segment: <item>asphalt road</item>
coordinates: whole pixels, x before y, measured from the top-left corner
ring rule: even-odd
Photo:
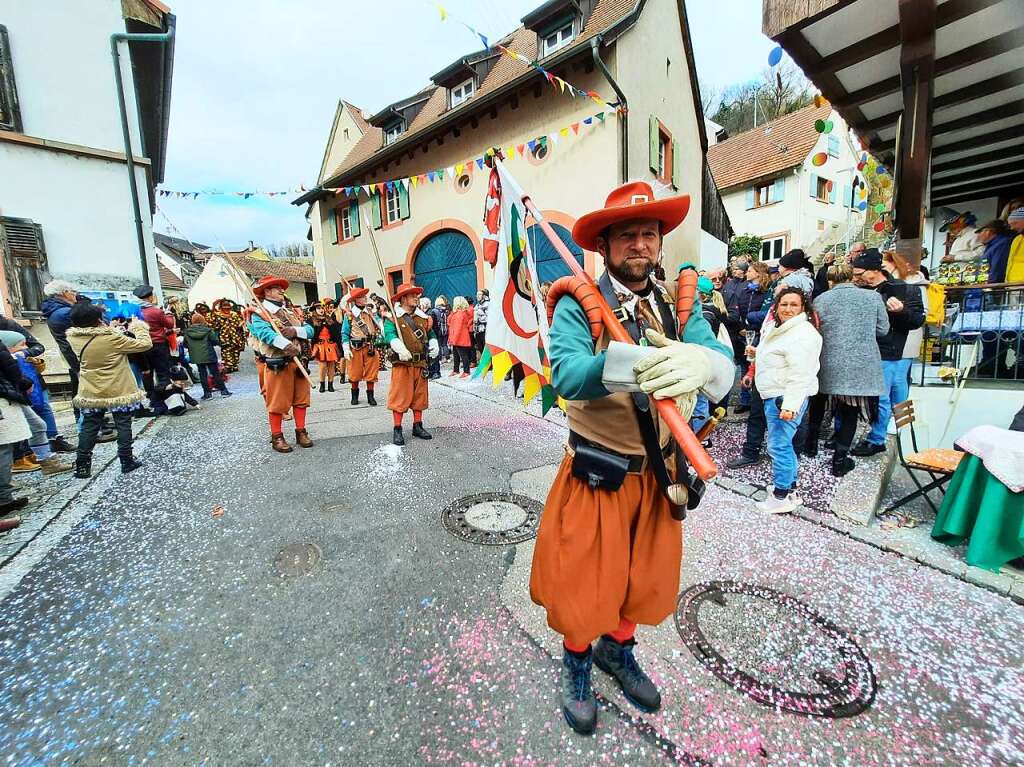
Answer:
[[[436,437],[428,443],[410,438],[401,452],[390,447],[391,420],[381,384],[378,408],[349,406],[347,392],[316,394],[308,428],[317,447],[282,456],[270,451],[263,410],[251,375],[231,382],[238,395],[158,426],[142,453],[144,468],[114,481],[88,508],[77,508],[82,520],[38,559],[0,604],[0,760],[5,764],[313,765],[508,764],[718,764],[708,739],[739,737],[727,716],[737,692],[696,671],[689,701],[708,709],[716,702],[716,732],[693,731],[694,757],[668,743],[657,728],[609,700],[595,738],[580,738],[567,731],[556,705],[557,662],[501,600],[502,581],[515,565],[516,547],[475,545],[455,538],[441,526],[440,511],[455,499],[480,492],[510,490],[514,473],[557,462],[565,434],[556,414],[545,421],[481,393],[480,384],[433,386],[426,422]],[[1010,601],[979,591],[993,635],[1015,643],[1022,625]],[[1014,753],[1021,701],[1010,701],[1008,722],[998,754]],[[789,760],[750,756],[750,764],[834,764],[824,753]],[[1019,668],[996,680],[1004,691],[1020,690]],[[911,607],[886,592],[888,620]],[[809,719],[766,711],[763,716],[801,727]],[[310,561],[287,553],[311,543]],[[814,529],[822,550],[834,532]],[[716,565],[701,562],[702,576]]]

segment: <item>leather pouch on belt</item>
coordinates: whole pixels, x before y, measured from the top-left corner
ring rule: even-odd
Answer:
[[[614,491],[621,487],[629,468],[630,461],[627,457],[613,454],[606,452],[589,445],[580,444],[575,447],[572,465],[572,472],[575,477],[586,482],[593,488],[600,488]]]

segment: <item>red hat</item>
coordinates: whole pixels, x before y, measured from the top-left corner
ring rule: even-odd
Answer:
[[[690,202],[690,195],[680,195],[659,200],[655,199],[651,186],[644,181],[627,183],[614,189],[608,196],[604,208],[586,214],[578,219],[573,227],[572,238],[578,245],[587,250],[596,251],[596,238],[605,229],[613,224],[636,219],[657,219],[662,223],[661,234],[665,235],[680,225],[688,213]]]
[[[272,275],[268,275],[257,282],[252,288],[253,292],[258,298],[263,299],[267,289],[278,287],[285,291],[289,286],[289,281],[281,277],[277,277]]]
[[[350,300],[354,300],[365,297],[369,295],[369,289],[360,287],[356,287],[351,290],[350,296]]]
[[[420,296],[423,292],[423,288],[416,286],[411,283],[402,283],[398,288],[393,295],[393,300],[396,304],[404,297],[408,295]]]

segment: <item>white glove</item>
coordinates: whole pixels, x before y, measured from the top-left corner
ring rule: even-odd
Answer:
[[[712,377],[711,366],[704,348],[699,345],[670,340],[652,329],[647,329],[646,338],[655,349],[636,363],[633,369],[642,390],[658,399],[672,399],[704,387]]]
[[[393,350],[398,356],[400,361],[404,362],[408,362],[412,360],[412,355],[399,337],[397,337],[390,342],[390,345]]]
[[[428,346],[428,354],[431,359],[436,359],[439,355],[439,345],[437,339],[429,339]]]
[[[343,357],[347,359],[351,359],[351,346],[347,343],[343,343]]]

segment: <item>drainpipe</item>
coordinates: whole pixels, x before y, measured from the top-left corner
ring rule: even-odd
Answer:
[[[150,280],[136,176],[134,157],[131,140],[118,45],[119,41],[168,43],[173,39],[175,31],[175,20],[173,15],[168,15],[168,31],[164,33],[115,33],[110,36],[110,43],[114,72],[114,77],[123,135],[124,147],[128,170],[130,189],[143,282],[148,284]]]
[[[615,92],[619,101],[621,112],[620,123],[621,132],[620,137],[622,158],[620,176],[620,183],[626,183],[628,179],[628,106],[627,99],[599,54],[599,48],[603,40],[603,34],[597,34],[591,41],[592,58],[595,65],[602,73]]]

